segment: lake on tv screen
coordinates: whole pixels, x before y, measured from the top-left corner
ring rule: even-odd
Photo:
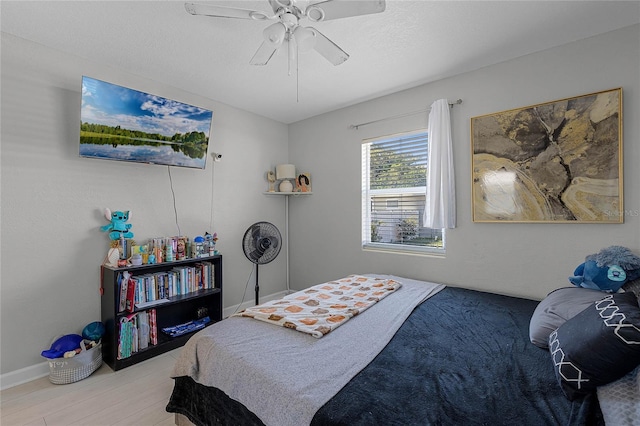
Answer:
[[[191,146],[185,146],[181,144],[158,142],[146,142],[139,141],[134,144],[129,141],[122,141],[123,143],[119,143],[112,138],[107,141],[101,140],[93,140],[96,138],[86,137],[82,137],[80,145],[80,156],[114,160],[180,166],[204,169],[207,149],[207,144],[199,144]]]

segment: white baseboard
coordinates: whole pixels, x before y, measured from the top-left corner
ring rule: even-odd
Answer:
[[[20,369],[0,375],[0,390],[4,390],[18,385],[44,377],[49,375],[50,371],[48,362],[46,361],[41,363]]]
[[[0,375],[0,390],[6,389],[44,377],[49,375],[49,367],[48,362],[44,362]],[[254,306],[255,301],[252,300],[227,308],[223,310],[223,319],[233,314],[249,307]],[[260,303],[278,299],[284,297],[289,292],[285,291],[280,292],[265,296],[260,298]]]

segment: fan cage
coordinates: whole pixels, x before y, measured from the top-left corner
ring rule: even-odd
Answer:
[[[243,239],[243,251],[245,255],[252,263],[259,264],[265,264],[274,260],[280,252],[282,244],[282,237],[277,227],[269,222],[257,222],[249,227],[245,233]]]

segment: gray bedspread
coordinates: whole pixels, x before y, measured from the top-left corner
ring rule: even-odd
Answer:
[[[172,377],[190,376],[198,383],[220,389],[233,399],[242,403],[266,424],[279,426],[309,424],[315,413],[382,350],[417,305],[444,288],[444,285],[385,275],[379,277],[396,279],[402,283],[402,288],[321,339],[317,339],[309,335],[247,318],[230,317],[195,334],[183,348],[172,373]]]

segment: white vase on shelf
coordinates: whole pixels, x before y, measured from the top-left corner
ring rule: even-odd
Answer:
[[[290,180],[285,179],[285,180],[282,181],[279,186],[279,191],[289,193],[293,191],[293,185]]]

